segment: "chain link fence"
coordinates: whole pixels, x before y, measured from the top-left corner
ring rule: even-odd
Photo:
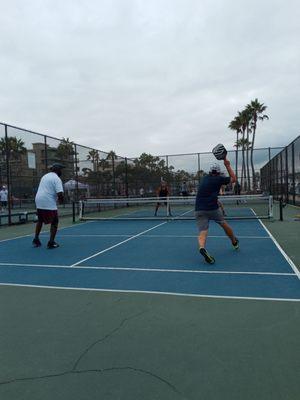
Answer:
[[[300,135],[294,141],[287,146],[269,161],[261,170],[262,189],[273,195],[275,199],[280,200],[281,198],[284,202],[296,205],[300,205]]]
[[[0,215],[0,224],[9,224],[28,221],[35,219],[35,209],[34,198],[41,178],[53,163],[58,162],[64,165],[62,177],[65,195],[65,204],[61,206],[60,215],[72,215],[72,203],[86,198],[154,196],[161,180],[165,180],[170,187],[172,195],[179,195],[184,191],[192,195],[196,193],[198,181],[204,175],[208,173],[210,165],[216,161],[211,152],[156,156],[144,153],[136,158],[129,158],[116,155],[113,151],[107,152],[74,143],[67,138],[59,139],[3,123],[0,123],[0,186],[8,189],[8,199],[7,204],[2,204],[2,209]],[[283,148],[265,148],[259,149],[245,151],[228,151],[228,158],[231,162],[240,182],[242,193],[256,193],[262,190],[260,171],[262,167]],[[228,193],[232,192],[233,188],[227,187]]]

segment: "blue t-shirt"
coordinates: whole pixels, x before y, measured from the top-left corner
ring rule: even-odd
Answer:
[[[226,177],[218,175],[209,175],[203,177],[200,182],[197,193],[196,200],[195,209],[196,211],[203,210],[213,210],[218,209],[218,202],[217,202],[220,189],[222,185],[226,185],[230,183],[230,177]]]

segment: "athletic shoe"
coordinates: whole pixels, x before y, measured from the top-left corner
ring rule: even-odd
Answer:
[[[47,245],[47,248],[50,249],[54,249],[59,247],[59,244],[55,242],[51,242],[49,241]]]
[[[32,242],[33,246],[36,247],[40,247],[42,244],[38,238],[34,238]]]
[[[200,254],[204,257],[206,262],[210,264],[214,264],[215,262],[215,258],[210,255],[209,254],[206,250],[205,248],[200,248],[199,250]]]
[[[232,244],[235,250],[238,250],[239,248],[239,241],[236,237],[235,240],[235,242],[232,242]]]

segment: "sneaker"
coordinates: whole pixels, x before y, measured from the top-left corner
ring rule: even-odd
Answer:
[[[35,247],[40,247],[42,244],[38,238],[34,238],[32,242],[32,245]]]
[[[215,258],[210,255],[209,254],[206,250],[205,248],[200,248],[199,250],[200,254],[204,257],[206,262],[210,264],[214,264],[215,262]]]
[[[47,245],[47,248],[50,249],[54,249],[59,247],[59,244],[55,242],[51,242],[49,241]]]
[[[235,242],[232,242],[232,244],[235,250],[238,250],[239,248],[239,241],[236,237],[235,240]]]

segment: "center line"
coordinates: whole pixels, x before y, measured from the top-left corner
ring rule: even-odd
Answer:
[[[159,224],[152,227],[133,236],[129,237],[129,238],[118,243],[112,246],[94,254],[77,262],[70,266],[72,267],[76,266],[88,260],[106,252],[123,244],[140,236],[147,232],[148,232],[154,229],[167,223],[169,221],[165,221],[165,222]]]

